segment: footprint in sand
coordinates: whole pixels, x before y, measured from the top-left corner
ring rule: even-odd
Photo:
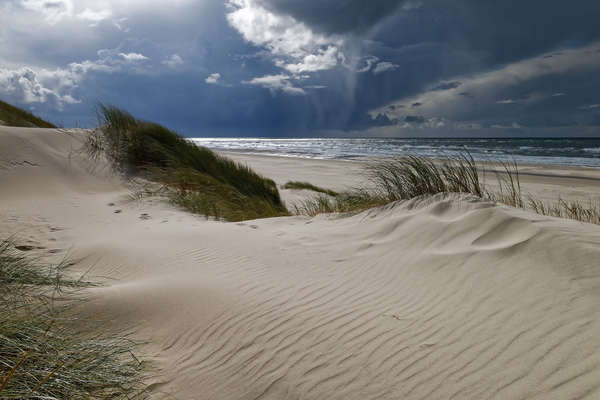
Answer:
[[[15,248],[21,251],[30,251],[36,249],[44,249],[46,248],[42,246],[24,245],[16,245]]]
[[[118,209],[113,211],[115,212],[113,213],[117,214],[122,212],[122,210],[120,209]]]
[[[143,220],[147,220],[151,219],[151,216],[150,215],[146,213],[142,213],[139,218]]]

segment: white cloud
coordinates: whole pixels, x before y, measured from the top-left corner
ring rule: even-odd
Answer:
[[[91,26],[96,26],[100,22],[111,17],[113,12],[109,9],[97,10],[93,10],[87,7],[85,10],[77,14],[76,17],[80,19],[89,21],[93,22]]]
[[[183,60],[178,54],[174,54],[162,61],[162,63],[170,68],[175,68],[180,65],[183,64]]]
[[[509,91],[518,92],[520,87],[526,83],[550,75],[560,75],[600,70],[600,42],[585,47],[566,50],[559,53],[553,53],[552,57],[542,55],[507,65],[500,69],[467,77],[456,77],[458,84],[447,87],[439,85],[418,95],[401,99],[379,108],[369,111],[372,118],[382,115],[392,120],[400,121],[404,119],[409,111],[411,104],[420,103],[419,113],[426,118],[435,117],[441,117],[462,122],[474,112],[481,114],[487,109],[498,107],[497,103],[506,104],[531,104],[550,97],[550,94],[538,93],[531,93],[526,97],[516,100],[505,97]]]
[[[21,5],[26,9],[44,14],[44,16],[46,21],[51,24],[56,24],[65,17],[69,17],[73,16],[74,6],[72,0],[22,0]]]
[[[120,31],[121,31],[127,34],[130,30],[131,29],[124,24],[128,21],[128,18],[124,17],[121,18],[113,20],[113,25]]]
[[[356,68],[356,72],[360,73],[364,73],[370,71],[375,75],[378,75],[385,72],[396,70],[400,66],[387,61],[382,61],[377,57],[371,55],[359,60],[359,64],[362,64],[362,66]]]
[[[330,46],[326,49],[319,49],[316,54],[309,54],[303,57],[301,61],[297,63],[292,63],[286,64],[282,62],[275,63],[279,66],[295,74],[306,72],[312,72],[334,68],[338,63],[338,58],[340,54],[336,46]]]
[[[113,13],[109,0],[98,1],[84,0],[79,0],[76,2],[72,0],[21,0],[21,5],[24,9],[40,13],[44,16],[45,21],[53,26],[65,19],[77,19],[91,22],[90,27],[96,27],[100,22],[111,18]],[[91,7],[84,7],[87,5],[91,5]],[[112,22],[118,27],[116,22]]]
[[[360,62],[364,61],[364,66],[358,68],[357,71],[358,73],[362,73],[370,71],[374,64],[375,65],[379,60],[379,58],[375,56],[368,56],[363,60]]]
[[[130,53],[119,53],[119,57],[120,56],[128,62],[134,62],[139,61],[148,60],[148,57],[147,57],[142,54],[138,53],[132,53],[134,52]]]
[[[289,75],[281,74],[276,75],[268,75],[261,77],[254,78],[249,81],[242,81],[243,84],[247,84],[251,85],[260,86],[268,89],[272,92],[282,91],[282,92],[293,95],[303,95],[307,93],[301,88],[296,87],[292,85],[290,81],[291,77]]]
[[[310,72],[333,68],[338,65],[338,61],[344,59],[344,53],[340,50],[344,42],[340,36],[334,35],[329,35],[313,32],[309,27],[290,16],[274,14],[259,4],[257,0],[229,0],[227,4],[230,10],[227,15],[228,22],[233,27],[243,36],[245,40],[257,46],[266,48],[275,59],[276,65],[293,73]]]
[[[48,87],[45,80],[50,80],[58,78],[52,76],[52,71],[44,70],[41,74],[30,68],[25,67],[11,70],[0,68],[0,93],[15,98],[24,103],[41,103],[52,102],[57,108],[61,109],[64,103],[72,104],[80,101],[75,99],[68,93],[60,94],[60,87]]]
[[[400,67],[399,66],[390,62],[385,61],[383,62],[379,62],[372,71],[373,74],[377,75],[386,72],[395,70]]]
[[[94,60],[87,60],[71,63],[65,68],[48,69],[44,68],[26,67],[9,68],[0,66],[0,93],[12,98],[19,102],[30,103],[50,103],[60,109],[66,104],[80,103],[73,95],[73,90],[77,88],[85,78],[88,73],[93,72],[111,73],[132,68],[132,62],[146,59],[146,57],[138,53],[120,53],[115,49],[102,49],[97,52],[98,58]]]
[[[205,80],[205,82],[208,84],[218,84],[221,77],[220,73],[211,73]]]

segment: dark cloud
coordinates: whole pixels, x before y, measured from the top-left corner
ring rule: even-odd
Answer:
[[[426,121],[424,117],[423,116],[413,115],[409,115],[404,118],[404,122],[411,123],[416,123],[421,124],[425,122]]]
[[[554,50],[558,47],[579,45],[600,39],[600,26],[597,22],[597,17],[600,13],[600,2],[589,0],[577,0],[569,2],[554,0],[530,0],[525,2],[517,0],[491,1],[470,0],[423,0],[423,6],[414,10],[396,13],[377,33],[377,39],[394,47],[426,42],[444,43],[479,53],[482,62],[492,64],[512,61]]]
[[[432,90],[444,90],[457,88],[462,83],[458,81],[452,81],[454,82],[444,82],[435,86],[434,86]]]
[[[49,24],[44,15],[33,22],[34,11],[4,18],[0,51],[0,87],[0,95],[67,126],[96,124],[92,106],[99,100],[127,108],[138,116],[167,124],[188,135],[297,136],[340,131],[355,132],[382,127],[389,129],[409,124],[424,129],[435,125],[449,127],[431,130],[438,136],[453,134],[468,125],[468,134],[477,135],[477,127],[525,132],[516,126],[550,132],[554,127],[574,135],[591,126],[597,128],[600,117],[600,64],[582,69],[568,67],[596,57],[598,49],[590,47],[590,54],[569,52],[600,42],[600,2],[588,0],[561,1],[403,0],[250,0],[239,4],[261,5],[277,16],[291,15],[309,31],[289,29],[288,18],[262,32],[254,25],[248,26],[251,38],[232,25],[226,16],[230,10],[222,0],[184,2],[175,7],[150,0],[150,5],[135,6],[110,0],[112,15],[94,25],[77,17],[85,8],[100,11],[92,0],[81,0],[70,16],[64,15],[59,23]],[[140,54],[148,59],[109,71],[97,69],[83,73],[70,83],[71,73],[99,60],[99,50],[108,49],[119,59],[119,54]],[[242,82],[275,77],[304,92],[296,95]],[[26,66],[35,72],[35,79],[28,79],[29,98],[21,88],[9,88]],[[530,75],[530,64],[540,63],[566,64],[550,74]],[[428,99],[432,92],[451,93],[448,108],[435,108]],[[485,83],[489,75],[513,65],[498,82]],[[207,84],[206,78],[219,74],[218,84]],[[65,1],[49,0],[42,4],[62,6]],[[335,47],[331,63],[323,51]],[[371,111],[386,107],[391,112],[371,115]],[[390,67],[383,73],[374,73],[378,65]],[[434,99],[438,106],[446,100],[442,97]],[[168,60],[179,60],[170,68]],[[3,10],[23,10],[15,6]]]

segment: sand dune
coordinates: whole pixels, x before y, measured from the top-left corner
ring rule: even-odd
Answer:
[[[600,399],[600,230],[598,226],[540,216],[458,195],[404,202],[350,216],[289,217],[224,224],[188,214],[157,201],[130,202],[125,199],[130,190],[102,167],[75,151],[86,133],[0,127],[0,229],[52,257],[86,257],[78,266],[83,270],[94,264],[93,274],[116,278],[89,292],[94,300],[84,306],[89,318],[105,318],[108,330],[136,326],[136,336],[150,341],[144,350],[160,370],[151,380],[154,398],[191,399]],[[333,162],[327,172],[312,180],[317,184],[333,187],[351,184],[357,176]],[[276,181],[296,179],[280,167],[272,167]],[[325,164],[301,162],[295,170],[311,167],[311,175]],[[258,171],[269,173],[268,161],[262,160]],[[284,192],[290,199],[299,194]]]

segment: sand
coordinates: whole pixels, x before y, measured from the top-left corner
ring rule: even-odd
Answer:
[[[223,154],[240,162],[251,165],[255,170],[272,178],[281,185],[290,180],[308,181],[317,185],[341,191],[354,187],[366,186],[364,168],[368,161],[345,161],[312,159],[243,154],[238,152],[224,152]],[[524,196],[531,195],[537,199],[549,202],[556,202],[559,198],[584,202],[600,202],[600,169],[526,164],[519,164],[520,179]],[[497,177],[494,171],[502,172],[504,167],[493,163],[480,164],[484,183],[492,189],[497,188]],[[296,201],[303,198],[311,192],[283,191],[282,196],[289,201]]]
[[[600,226],[550,218],[457,195],[397,203],[351,216],[288,217],[233,223],[208,221],[152,199],[131,200],[131,189],[101,163],[94,163],[78,150],[86,132],[0,127],[0,230],[20,243],[32,246],[31,254],[80,259],[76,267],[104,280],[106,285],[89,291],[92,300],[82,306],[85,317],[105,319],[107,329],[135,328],[136,337],[149,341],[142,351],[158,368],[150,380],[153,398],[213,399],[600,399]],[[278,182],[303,179],[335,190],[361,183],[360,165],[353,163],[235,155]],[[597,172],[537,167],[526,178],[528,187],[550,197],[560,194],[594,196],[598,191]],[[283,191],[288,202],[305,195],[301,192]]]

